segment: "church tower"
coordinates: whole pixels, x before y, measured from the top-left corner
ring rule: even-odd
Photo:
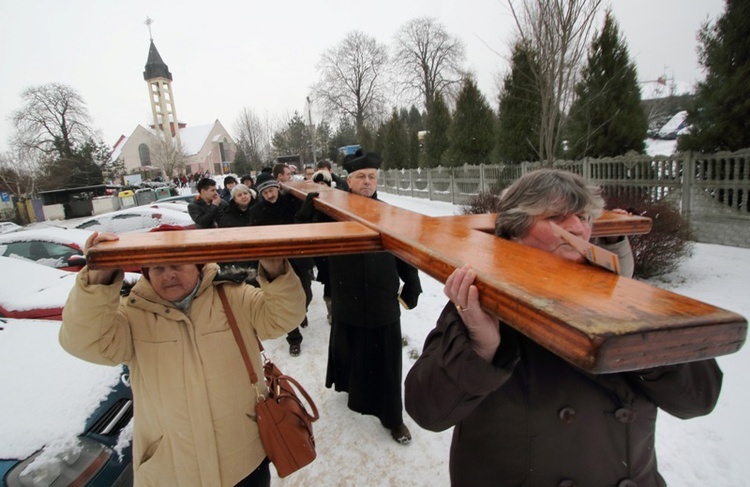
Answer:
[[[149,27],[150,39],[150,46],[147,61],[143,75],[148,87],[153,119],[153,129],[162,131],[166,140],[180,142],[179,127],[171,84],[172,80],[172,75],[169,71],[168,67],[163,61],[153,41],[150,25],[152,21],[148,17],[145,24]]]

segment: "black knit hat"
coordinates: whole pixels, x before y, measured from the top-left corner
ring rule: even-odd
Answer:
[[[374,153],[366,153],[361,149],[357,149],[353,157],[347,160],[346,157],[343,163],[344,169],[350,174],[358,170],[369,168],[380,169],[381,161],[378,155]]]
[[[262,195],[262,191],[270,187],[274,187],[279,188],[280,186],[278,182],[271,174],[266,173],[262,173],[257,176],[255,187],[258,193]]]

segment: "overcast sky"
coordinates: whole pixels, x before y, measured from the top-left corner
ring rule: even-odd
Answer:
[[[350,30],[359,30],[388,45],[404,22],[423,16],[435,17],[453,34],[465,43],[469,68],[476,76],[480,88],[494,107],[497,93],[497,77],[508,70],[509,43],[515,28],[506,0],[386,0],[364,2],[360,0],[231,1],[159,0],[98,1],[90,0],[36,0],[24,2],[0,0],[0,60],[0,150],[6,150],[12,130],[8,117],[23,104],[20,95],[26,88],[56,81],[73,87],[86,101],[95,126],[101,130],[104,142],[112,146],[121,134],[129,135],[138,123],[145,125],[151,122],[147,86],[142,76],[149,48],[149,32],[143,20],[153,18],[152,30],[155,44],[173,76],[173,89],[178,119],[194,126],[220,120],[231,134],[239,111],[246,106],[262,117],[285,118],[296,110],[306,115],[306,97],[317,78],[316,66],[323,51],[338,44]],[[702,78],[696,56],[696,34],[704,20],[715,20],[725,8],[722,0],[609,0],[638,68],[640,80],[654,80],[664,74],[682,83],[693,83]]]

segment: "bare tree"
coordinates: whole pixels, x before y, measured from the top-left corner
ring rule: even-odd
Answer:
[[[411,20],[401,27],[395,38],[395,46],[394,65],[405,89],[417,94],[424,102],[425,109],[429,112],[432,102],[438,94],[452,98],[460,88],[461,82],[465,74],[462,67],[465,57],[465,48],[459,39],[448,34],[442,24],[433,18],[424,17]]]
[[[507,0],[518,29],[520,39],[536,57],[537,62],[533,63],[535,83],[540,95],[541,111],[541,122],[539,134],[539,154],[542,161],[547,164],[551,164],[561,143],[562,131],[562,118],[567,112],[573,101],[576,78],[585,57],[601,0],[522,0],[519,6],[514,5],[513,0]]]
[[[24,196],[31,197],[37,192],[37,181],[40,176],[40,170],[42,165],[39,159],[42,155],[33,153],[29,154],[23,154],[20,150],[0,152],[0,188],[19,196]]]
[[[174,143],[160,134],[155,137],[155,142],[152,147],[151,156],[152,162],[158,167],[162,169],[169,181],[177,174],[184,172],[187,160],[187,156],[181,144],[175,138]]]
[[[12,114],[11,119],[17,132],[11,142],[21,150],[40,152],[47,155],[56,155],[61,159],[71,159],[75,153],[76,147],[95,135],[91,125],[91,120],[85,103],[80,95],[72,88],[63,84],[52,83],[26,89],[21,95],[26,105]]]
[[[350,117],[355,121],[358,136],[362,138],[367,124],[374,126],[382,114],[385,103],[384,93],[386,88],[385,72],[387,68],[388,58],[386,46],[378,43],[375,39],[358,31],[353,31],[347,35],[341,43],[334,47],[325,51],[318,65],[320,79],[314,87],[315,96],[327,112],[342,117]]]
[[[271,156],[271,139],[273,131],[269,119],[263,120],[251,109],[246,107],[242,109],[238,118],[235,122],[234,128],[237,135],[238,144],[244,151],[249,161],[256,170],[260,170],[264,161],[268,160]]]

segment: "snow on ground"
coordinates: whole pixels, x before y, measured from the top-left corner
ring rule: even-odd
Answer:
[[[287,344],[284,338],[265,342],[267,353],[283,371],[298,379],[313,397],[321,414],[320,420],[314,424],[319,456],[314,463],[285,479],[274,478],[273,485],[288,486],[308,485],[347,486],[353,485],[448,486],[448,460],[451,432],[434,433],[422,430],[405,414],[405,421],[414,436],[409,446],[397,445],[376,418],[351,412],[346,405],[347,395],[324,388],[329,331],[321,285],[313,282],[314,295],[308,314],[310,326],[303,330],[302,354],[296,358],[289,357]],[[747,373],[750,368],[750,353],[744,349],[733,355],[718,358],[725,375],[723,390],[716,410],[708,417],[682,421],[661,412],[658,423],[657,448],[660,470],[671,486],[685,487],[702,486],[734,487],[750,485],[750,464],[745,457],[750,436],[750,424],[744,411],[750,402]],[[745,281],[750,272],[750,250],[696,243],[694,255],[679,270],[652,283],[750,317],[750,302]],[[420,272],[424,291],[415,310],[402,312],[402,327],[406,344],[403,351],[404,377],[420,352],[424,339],[433,326],[446,301],[441,284]],[[457,208],[449,204],[380,193],[382,201],[433,216],[456,214]],[[29,365],[43,367],[41,361]],[[64,410],[66,402],[62,401],[58,406]]]

